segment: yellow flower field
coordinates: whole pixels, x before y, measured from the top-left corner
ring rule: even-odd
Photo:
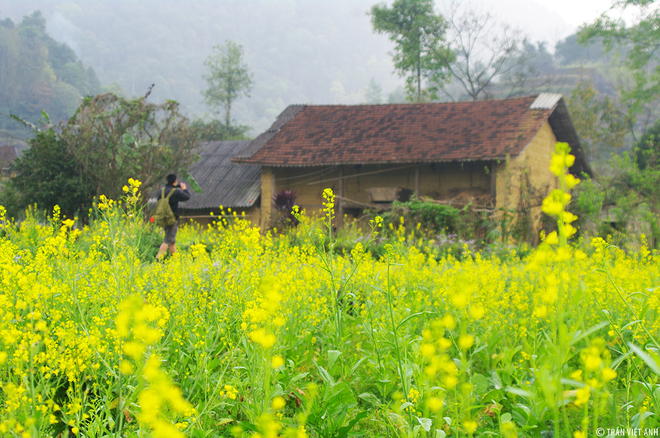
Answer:
[[[512,249],[498,257],[465,251],[460,259],[436,256],[414,233],[394,240],[378,258],[370,252],[381,230],[378,218],[371,223],[371,233],[347,252],[335,250],[332,230],[333,194],[325,193],[326,219],[317,225],[296,211],[303,223],[295,233],[274,237],[241,220],[220,220],[209,231],[183,227],[179,234],[180,253],[162,263],[150,262],[144,251],[155,231],[141,219],[139,182],[131,179],[122,202],[101,198],[93,224],[80,230],[54,212],[52,220],[43,224],[32,215],[18,227],[1,217],[0,263],[3,267],[0,294],[0,430],[3,436],[30,437],[181,437],[349,437],[462,437],[569,437],[604,436],[607,429],[632,428],[654,432],[660,425],[660,345],[660,255],[643,248],[629,255],[599,239],[583,245],[571,245],[573,215],[565,211],[576,178],[564,177],[572,159],[560,146],[551,167],[563,183],[544,203],[544,211],[557,219],[559,233],[551,233],[531,255],[522,257]]]

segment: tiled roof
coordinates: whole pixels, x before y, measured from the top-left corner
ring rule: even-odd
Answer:
[[[241,207],[252,207],[260,195],[261,184],[260,173],[260,166],[235,164],[230,161],[232,157],[249,145],[250,140],[245,141],[217,141],[200,143],[201,148],[200,158],[190,172],[203,190],[203,194],[193,193],[190,200],[180,205],[181,210],[218,208],[219,206],[236,208]]]
[[[6,140],[0,138],[0,168],[4,169],[8,168],[15,159],[21,156],[22,152],[27,148],[26,142],[11,139],[11,141]]]
[[[370,164],[462,161],[499,159],[520,154],[559,105],[566,107],[560,95],[542,95],[514,99],[444,103],[370,105],[341,106],[337,105],[315,105],[293,106],[286,109],[271,128],[234,159],[233,161],[273,166],[312,166],[342,164]],[[576,135],[572,137],[571,146],[579,148]],[[536,102],[535,109],[529,108]],[[570,130],[575,131],[571,123]]]

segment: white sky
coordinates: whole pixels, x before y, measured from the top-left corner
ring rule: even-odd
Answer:
[[[486,10],[490,10],[501,20],[520,28],[528,34],[533,41],[544,40],[549,41],[552,47],[559,40],[575,32],[580,25],[586,22],[592,22],[601,14],[610,8],[613,0],[466,0],[473,4],[482,5]],[[442,3],[450,0],[435,0],[442,10]]]
[[[612,2],[608,0],[531,0],[547,8],[552,11],[557,12],[566,23],[574,27],[577,27],[586,22],[591,22],[601,14],[610,8]]]

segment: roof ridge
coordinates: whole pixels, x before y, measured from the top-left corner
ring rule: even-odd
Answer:
[[[554,94],[552,93],[540,93],[523,96],[513,97],[505,99],[472,100],[438,102],[440,101],[426,102],[394,103],[380,103],[340,104],[290,104],[287,108],[300,106],[301,107],[325,108],[346,107],[370,107],[405,106],[418,106],[441,105],[461,105],[482,104],[486,104],[494,102],[508,102],[518,100],[525,100],[533,97],[537,99],[541,94]],[[563,97],[560,93],[558,96]],[[271,131],[270,127],[267,131]]]
[[[342,162],[351,163],[379,163],[408,161],[425,162],[463,161],[498,158],[520,154],[552,112],[552,108],[530,110],[530,104],[538,99],[539,94],[508,99],[480,101],[424,103],[420,104],[320,105],[288,106],[269,131],[263,133],[235,158],[234,163],[305,166]],[[554,100],[558,100],[561,96],[546,94]]]

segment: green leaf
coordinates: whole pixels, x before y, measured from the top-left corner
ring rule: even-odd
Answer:
[[[30,122],[17,116],[13,114],[10,114],[9,117],[14,120],[20,123],[26,127],[31,129],[36,130],[36,126]]]
[[[425,311],[421,312],[415,313],[403,319],[397,326],[397,330],[404,324],[411,319],[420,315],[425,314],[435,314],[438,312],[430,311]]]
[[[258,432],[258,428],[253,424],[249,422],[245,421],[238,421],[238,424],[245,430],[253,431],[254,432]]]
[[[192,430],[192,438],[207,438],[209,435],[210,437],[210,432],[206,432],[196,428]]]
[[[643,321],[641,320],[636,320],[627,324],[619,329],[622,331],[628,328],[633,326],[634,325],[639,323]]]
[[[367,416],[368,413],[366,411],[362,411],[352,420],[345,426],[339,429],[338,432],[337,437],[340,438],[344,438],[348,436],[348,432],[363,418]]]
[[[517,395],[523,397],[528,398],[532,398],[533,394],[529,392],[522,389],[508,386],[504,390],[509,393]]]
[[[423,418],[415,417],[423,429],[427,432],[429,432],[431,428],[432,424],[432,420],[428,418]]]
[[[375,407],[379,407],[381,405],[381,401],[378,398],[378,397],[371,393],[367,392],[361,394],[359,394],[358,397],[371,405]]]
[[[475,386],[475,390],[477,394],[481,394],[486,392],[487,391],[489,386],[489,382],[487,378],[484,376],[480,374],[475,374],[473,377],[472,382]]]
[[[305,373],[301,373],[293,377],[290,381],[290,383],[293,383],[303,379],[304,378],[310,373],[306,372]]]
[[[354,375],[357,370],[362,363],[368,358],[365,356],[359,360],[352,366],[349,374],[352,375]]]
[[[575,332],[575,334],[570,342],[570,345],[572,345],[587,337],[593,333],[609,325],[610,324],[608,321],[604,321],[588,329],[583,333],[579,331]]]
[[[341,354],[341,352],[337,350],[329,350],[327,353],[328,367],[331,371],[333,367],[337,360]]]
[[[334,380],[326,370],[315,362],[314,363],[315,365],[318,370],[320,375],[323,380],[331,386],[333,386],[336,384]]]
[[[575,380],[566,378],[562,378],[561,381],[562,384],[566,385],[570,385],[570,386],[582,388],[586,386],[587,385],[583,382],[582,382]]]
[[[641,427],[640,426],[647,418],[656,414],[652,412],[644,411],[645,412],[635,414],[631,419],[631,423],[633,427],[637,428]]]
[[[524,406],[520,404],[513,408],[511,413],[513,422],[520,425],[530,425],[536,421],[533,417],[530,417],[530,413],[529,409]]]
[[[47,125],[50,125],[51,123],[50,117],[49,117],[48,113],[44,110],[42,110],[41,113],[42,116]]]
[[[498,403],[503,397],[503,393],[501,389],[495,389],[485,394],[482,398],[483,402],[486,403]]]
[[[652,357],[640,348],[632,343],[628,343],[629,347],[645,362],[652,372],[659,376],[660,376],[660,367]]]
[[[626,353],[619,356],[614,360],[610,366],[615,371],[619,364],[623,362],[626,358],[633,354],[633,352],[629,350]]]
[[[501,423],[510,422],[512,419],[512,417],[510,413],[504,413],[501,417],[500,419]]]
[[[132,147],[136,144],[134,137],[129,133],[124,133],[122,139],[123,139],[123,143],[127,146]]]
[[[502,382],[497,372],[498,371],[493,370],[491,376],[491,381],[493,385],[496,389],[501,389],[503,386]]]
[[[193,190],[197,193],[198,193],[202,194],[203,192],[202,188],[200,187],[198,183],[192,175],[186,170],[180,170],[179,173],[182,177],[182,179],[186,180],[190,185]]]

